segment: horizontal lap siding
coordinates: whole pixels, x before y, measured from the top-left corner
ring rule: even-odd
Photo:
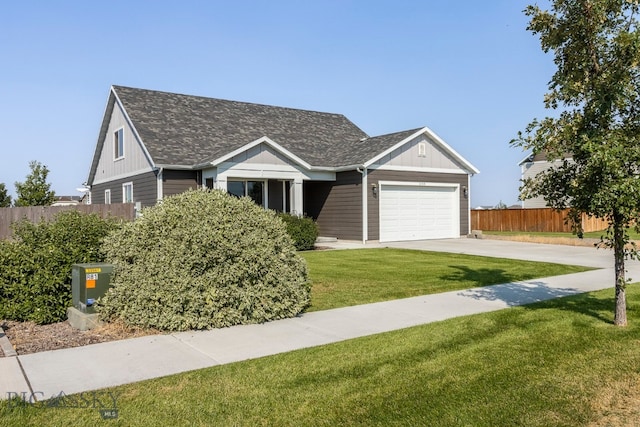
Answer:
[[[459,184],[461,188],[460,195],[460,235],[467,235],[469,232],[469,198],[465,198],[462,190],[462,186],[469,186],[468,179],[468,175],[458,174],[391,171],[386,170],[373,170],[368,173],[368,185],[376,184],[379,192],[379,181],[396,181]],[[372,190],[368,190],[367,194],[368,224],[368,240],[379,240],[379,196],[373,196]]]
[[[122,190],[122,185],[129,182],[133,182],[133,202],[140,202],[142,206],[149,206],[154,205],[157,201],[157,178],[153,171],[142,174],[105,183],[92,185],[91,191],[92,203],[100,204],[104,204],[104,191],[109,188],[111,192],[111,203],[121,203],[123,195]]]
[[[362,240],[362,199],[361,174],[356,171],[337,173],[335,182],[329,182],[311,181],[305,182],[304,193],[304,208],[307,215],[315,219],[319,227],[321,236],[350,240]]]
[[[163,197],[169,196],[182,193],[190,189],[198,189],[198,179],[197,171],[164,170],[162,174],[163,186]]]

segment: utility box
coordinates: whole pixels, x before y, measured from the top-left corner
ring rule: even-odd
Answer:
[[[72,290],[73,306],[82,313],[95,313],[94,302],[100,297],[104,295],[111,286],[110,281],[113,270],[113,265],[104,263],[85,263],[81,264],[72,264]]]

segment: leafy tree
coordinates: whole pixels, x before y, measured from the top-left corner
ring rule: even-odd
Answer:
[[[17,198],[15,201],[15,206],[47,206],[52,204],[55,199],[55,193],[50,189],[51,184],[47,182],[47,177],[49,173],[49,169],[44,165],[36,161],[31,161],[29,165],[31,172],[23,183],[17,182],[15,183]]]
[[[0,207],[10,207],[11,205],[11,197],[8,193],[8,192],[4,183],[0,183]]]
[[[615,325],[627,325],[625,287],[625,259],[638,259],[638,253],[626,231],[629,226],[640,227],[640,34],[636,17],[640,7],[636,0],[553,0],[550,10],[542,10],[537,6],[528,6],[524,13],[531,18],[527,30],[540,37],[542,50],[546,53],[552,52],[557,69],[549,84],[549,91],[545,97],[545,108],[558,111],[553,116],[531,121],[524,133],[520,132],[512,144],[537,153],[545,151],[549,160],[562,159],[561,164],[523,182],[521,189],[523,198],[541,196],[555,209],[569,208],[568,218],[579,237],[583,234],[580,219],[582,213],[608,220],[610,224],[599,245],[613,249],[615,270]]]

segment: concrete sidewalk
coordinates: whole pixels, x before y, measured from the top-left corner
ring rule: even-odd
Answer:
[[[0,358],[0,398],[4,399],[12,392],[42,399],[63,393],[68,394],[88,391],[244,360],[405,328],[464,315],[486,312],[558,297],[611,287],[614,279],[612,254],[608,251],[585,248],[482,240],[460,239],[451,240],[370,245],[365,247],[386,246],[555,262],[598,267],[602,269],[581,273],[485,287],[303,314],[299,317],[255,325],[245,325],[216,330],[177,333],[144,337],[13,357]],[[629,262],[628,267],[630,277],[640,278],[640,265],[636,262]],[[355,242],[335,243],[334,247],[357,246]]]

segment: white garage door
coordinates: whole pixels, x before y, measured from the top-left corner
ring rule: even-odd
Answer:
[[[392,241],[415,240],[446,238],[459,238],[459,205],[457,197],[458,186],[439,186],[435,184],[413,185],[380,183],[380,241]]]

